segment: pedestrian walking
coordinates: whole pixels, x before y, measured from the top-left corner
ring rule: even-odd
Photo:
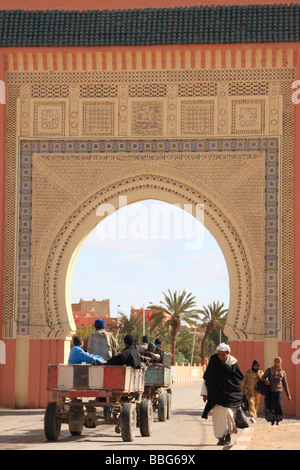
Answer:
[[[250,421],[254,424],[256,421],[260,403],[260,395],[255,389],[256,383],[260,380],[264,373],[263,371],[258,368],[260,364],[258,360],[254,360],[251,369],[246,371],[244,379],[242,383],[242,394],[246,399],[248,403],[248,409],[247,411],[250,417]]]
[[[212,415],[214,434],[218,441],[218,445],[223,445],[230,444],[231,440],[231,433],[237,433],[235,421],[236,413],[241,404],[242,399],[241,384],[244,377],[241,371],[236,358],[230,355],[230,347],[222,342],[217,348],[217,354],[212,355],[203,377],[203,383],[201,393],[206,404],[202,418],[207,419],[208,411],[212,410]]]
[[[276,423],[278,426],[283,419],[283,411],[282,402],[283,388],[290,402],[292,400],[289,390],[286,373],[282,367],[282,360],[279,356],[274,359],[274,365],[266,370],[262,377],[266,384],[270,386],[270,390],[267,396],[265,397],[264,412],[265,419],[269,422],[271,422],[272,426]]]

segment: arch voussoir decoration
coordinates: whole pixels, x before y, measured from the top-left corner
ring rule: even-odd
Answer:
[[[199,204],[204,204],[205,224],[214,234],[221,243],[227,263],[232,284],[236,286],[232,293],[229,314],[229,318],[235,338],[239,339],[247,337],[247,333],[242,333],[247,327],[251,313],[252,283],[251,269],[246,249],[236,227],[229,217],[214,201],[197,189],[182,182],[174,179],[156,174],[145,173],[122,179],[100,189],[82,202],[69,216],[56,235],[50,248],[45,266],[43,288],[45,293],[44,300],[44,308],[45,316],[49,329],[47,333],[47,338],[57,338],[64,337],[71,327],[71,306],[63,293],[66,278],[70,272],[70,264],[77,247],[98,221],[96,217],[97,208],[102,204],[113,204],[118,210],[118,198],[126,195],[131,201],[145,199],[145,194],[166,201],[176,201],[194,205]]]

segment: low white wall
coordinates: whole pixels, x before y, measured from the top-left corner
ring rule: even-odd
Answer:
[[[175,384],[186,383],[201,382],[203,377],[204,369],[202,366],[198,365],[194,365],[192,366],[189,364],[185,366],[183,365],[179,365],[175,364],[175,366],[172,366],[171,369],[173,377],[173,383]]]

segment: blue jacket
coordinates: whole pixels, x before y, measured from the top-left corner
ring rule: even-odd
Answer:
[[[69,364],[80,364],[91,363],[96,360],[98,366],[99,365],[104,364],[104,360],[101,356],[93,355],[86,352],[79,346],[73,346],[70,352],[68,363]]]

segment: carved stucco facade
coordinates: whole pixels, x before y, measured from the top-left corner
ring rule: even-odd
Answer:
[[[291,84],[295,78],[293,51],[253,49],[220,51],[215,49],[202,51],[193,48],[180,51],[165,49],[153,53],[124,51],[114,55],[110,52],[83,54],[79,52],[63,55],[54,51],[40,54],[18,53],[9,55],[7,78],[7,148],[5,288],[3,322],[4,337],[10,338],[21,335],[45,339],[65,339],[75,327],[71,312],[70,283],[73,263],[77,252],[87,235],[99,222],[96,212],[100,204],[109,203],[118,208],[120,196],[127,196],[129,203],[149,198],[180,204],[204,204],[205,224],[220,245],[227,263],[230,281],[230,306],[226,332],[231,340],[261,340],[265,337],[292,342],[294,316],[293,293],[293,105],[291,101]]]

